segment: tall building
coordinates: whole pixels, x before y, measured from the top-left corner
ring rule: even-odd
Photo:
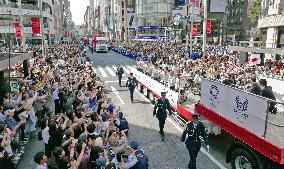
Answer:
[[[11,39],[14,44],[19,43],[16,41],[16,37],[15,35],[16,31],[14,25],[15,22],[19,22],[20,11],[19,8],[18,3],[14,0],[0,0],[0,39],[6,41],[7,43],[8,39],[8,34],[12,34]],[[36,36],[32,35],[31,22],[31,17],[40,17],[39,5],[38,0],[24,0],[26,1],[22,1],[22,11],[24,30],[27,40],[26,42],[29,44],[34,43],[32,42],[36,40]],[[51,40],[55,36],[54,23],[54,14],[53,16],[54,5],[55,5],[53,0],[42,0],[42,9],[44,32],[46,39]]]
[[[248,1],[250,0],[229,0],[228,3],[227,9],[226,10],[227,18],[226,23],[227,21],[227,34],[233,36],[231,35],[235,35],[236,39],[243,40],[249,40],[250,36],[251,23],[250,19],[248,15]]]
[[[84,20],[85,36],[87,38],[89,38],[93,36],[93,27],[92,22],[93,24],[92,20],[93,20],[91,12],[90,6],[87,6],[87,8],[84,15]]]
[[[264,46],[268,48],[284,48],[284,0],[262,0],[260,13],[260,17],[258,21],[258,27],[260,30],[262,35],[262,39],[264,43],[263,47]]]
[[[59,41],[60,41],[63,36],[63,11],[62,7],[63,9],[63,4],[62,0],[56,0],[52,1],[54,2],[53,14],[54,20],[54,26],[55,36],[54,40],[58,42]]]
[[[172,13],[172,7],[174,7],[175,3],[175,1],[171,0],[136,0],[136,7],[137,25],[142,26],[157,26],[166,25],[169,23]]]
[[[68,0],[63,0],[63,9],[62,7],[63,13],[62,11],[63,15],[63,25],[64,35],[64,39],[62,40],[67,41],[71,40],[72,36],[72,34],[71,33],[75,26],[72,20],[72,15],[70,7],[70,1]]]

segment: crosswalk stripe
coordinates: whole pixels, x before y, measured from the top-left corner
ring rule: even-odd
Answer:
[[[98,68],[100,72],[103,77],[108,77],[108,76],[104,70],[101,66],[98,66]]]
[[[116,74],[110,67],[106,66],[106,70],[113,76],[116,76]]]
[[[125,72],[127,72],[129,75],[130,71],[124,66],[122,66]]]

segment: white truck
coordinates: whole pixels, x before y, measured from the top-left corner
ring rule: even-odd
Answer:
[[[93,41],[93,47],[96,52],[108,52],[108,42],[107,37],[98,36],[94,36]]]

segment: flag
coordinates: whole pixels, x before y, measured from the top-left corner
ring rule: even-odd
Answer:
[[[252,54],[250,55],[249,64],[253,65],[257,65],[261,63],[261,61],[260,54]]]

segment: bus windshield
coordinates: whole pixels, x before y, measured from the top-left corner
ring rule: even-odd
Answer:
[[[96,40],[96,44],[107,44],[107,41],[105,40]]]

